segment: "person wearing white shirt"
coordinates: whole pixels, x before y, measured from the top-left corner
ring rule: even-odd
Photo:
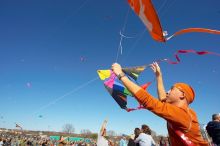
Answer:
[[[107,120],[105,120],[102,125],[101,129],[98,135],[97,142],[97,146],[109,146],[108,141],[104,136],[106,135],[106,130]]]
[[[141,132],[137,138],[136,138],[134,142],[137,143],[139,143],[139,146],[154,146],[156,145],[154,140],[153,139],[151,135],[151,131],[149,127],[146,125],[142,125],[142,130],[141,128],[142,132],[142,134]]]
[[[3,146],[3,140],[4,139],[0,138],[0,146]]]

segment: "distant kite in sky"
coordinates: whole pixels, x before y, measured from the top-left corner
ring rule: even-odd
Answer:
[[[205,33],[220,34],[220,32],[219,30],[215,30],[204,28],[188,28],[180,30],[172,35],[168,37],[164,37],[167,35],[167,32],[163,31],[159,18],[155,9],[151,1],[152,0],[128,0],[128,2],[130,6],[139,17],[144,24],[147,28],[151,35],[153,39],[160,42],[164,42],[170,39],[175,36],[187,33],[198,32]]]
[[[133,110],[135,110],[143,108],[141,105],[139,107],[135,108],[128,108],[127,105],[127,96],[134,96],[128,90],[121,82],[116,75],[112,70],[98,70],[97,72],[100,78],[100,79],[104,81],[104,85],[107,90],[114,99],[122,109],[124,109],[129,112]],[[123,72],[131,79],[135,81],[136,81],[140,73],[144,71],[145,70],[147,66],[137,66],[139,67],[123,68]],[[142,88],[146,89],[149,85],[151,83],[147,83],[142,86]]]
[[[105,20],[111,20],[112,18],[112,16],[108,15],[109,16],[105,16]]]
[[[40,118],[43,118],[43,116],[41,115],[37,116]]]
[[[29,82],[27,82],[26,85],[29,89],[30,88],[32,87],[32,84]]]
[[[18,128],[20,128],[22,131],[22,128],[19,124],[15,123],[15,127]]]
[[[82,62],[86,61],[86,59],[83,55],[82,57],[81,55],[80,60]]]

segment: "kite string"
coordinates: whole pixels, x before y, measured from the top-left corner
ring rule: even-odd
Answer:
[[[64,19],[62,23],[60,24],[62,25],[66,24],[69,20],[73,18],[73,16],[77,14],[88,2],[90,0],[84,0],[81,4],[80,6],[73,10],[71,14],[65,18]],[[55,30],[56,32],[59,28],[60,27],[62,26],[57,26],[59,27],[55,28]]]
[[[57,98],[53,101],[48,103],[48,104],[45,105],[40,108],[36,111],[34,112],[26,118],[30,119],[33,117],[31,115],[34,115],[43,110],[49,107],[59,101],[65,97],[74,93],[90,84],[98,79],[98,77],[97,77],[93,79],[88,81],[89,82],[83,83],[85,84],[80,85],[74,89]]]
[[[120,40],[119,44],[118,51],[119,52],[120,49],[121,55],[123,50],[122,43],[123,38],[133,38],[135,37],[131,37],[125,36],[125,35],[121,33],[121,30],[119,34],[120,34]],[[119,54],[119,53],[118,53],[118,54]]]
[[[122,53],[123,50],[122,43],[123,38],[130,38],[128,37],[127,37],[121,33],[124,33],[127,23],[129,11],[130,11],[130,8],[128,8],[127,13],[125,17],[124,23],[122,28],[122,32],[120,31],[119,35],[120,33],[120,39],[117,51],[117,53],[116,57],[115,62],[117,62],[119,57],[119,53],[123,54]]]
[[[158,8],[158,12],[159,14],[162,9],[163,7],[164,9],[164,7],[167,3],[168,0],[164,0],[164,3]]]
[[[50,102],[47,104],[43,106],[33,113],[33,115],[45,109],[59,101],[65,97],[74,93],[90,84],[98,79],[98,77],[97,77],[93,79],[88,81],[89,82],[84,83],[80,85],[74,89],[68,92],[61,96],[56,98],[56,99],[51,102]]]
[[[171,7],[175,4],[176,0],[172,0],[174,1],[168,3],[170,4],[165,7],[167,8],[163,10],[163,13],[161,13],[160,18],[162,18],[165,14],[166,12],[167,14],[168,9],[169,11]],[[162,8],[159,8],[158,14],[159,13]]]

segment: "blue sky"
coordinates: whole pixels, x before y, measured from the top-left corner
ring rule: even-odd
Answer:
[[[159,134],[167,134],[165,121],[146,110],[135,111],[128,113],[121,109],[106,91],[96,72],[99,69],[109,69],[112,63],[116,61],[117,51],[120,39],[119,31],[122,31],[124,35],[133,37],[122,41],[123,53],[119,55],[117,61],[124,67],[148,64],[158,59],[167,58],[174,59],[173,54],[180,49],[194,49],[198,51],[206,50],[219,53],[220,35],[194,33],[178,36],[165,43],[160,43],[153,40],[140,20],[129,7],[126,0],[79,0],[75,1],[71,0],[62,1],[54,0],[44,0],[32,1],[28,0],[14,1],[1,0],[0,5],[0,94],[1,99],[0,114],[0,127],[15,128],[15,122],[20,124],[24,129],[39,130],[50,130],[61,131],[64,124],[69,123],[73,124],[78,134],[81,129],[89,129],[93,132],[97,132],[105,117],[109,120],[107,130],[113,130],[119,133],[131,134],[134,128],[146,124]],[[190,106],[197,112],[199,121],[205,124],[210,120],[213,113],[219,112],[220,62],[219,56],[210,55],[200,56],[193,54],[181,55],[181,63],[174,65],[161,63],[166,90],[176,82],[187,82],[195,88],[196,94],[195,102]],[[219,0],[206,0],[200,1],[152,0],[158,12],[163,29],[171,34],[181,29],[191,27],[203,27],[213,29],[220,29],[220,17]],[[137,81],[141,84],[153,79],[154,75],[150,69],[146,69]],[[132,97],[128,97],[128,106],[133,107],[137,106],[137,102]],[[155,82],[149,87],[149,92],[156,96],[156,87]]]

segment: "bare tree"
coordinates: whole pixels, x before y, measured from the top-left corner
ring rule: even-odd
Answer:
[[[65,124],[63,127],[63,132],[70,133],[68,134],[73,133],[75,132],[75,129],[73,125],[71,124]]]
[[[82,129],[80,133],[84,135],[89,135],[93,133],[88,129]]]
[[[97,133],[93,133],[89,136],[93,139],[97,139],[98,135]]]
[[[107,135],[110,136],[117,136],[116,132],[112,130],[108,130],[110,131],[107,131]]]

